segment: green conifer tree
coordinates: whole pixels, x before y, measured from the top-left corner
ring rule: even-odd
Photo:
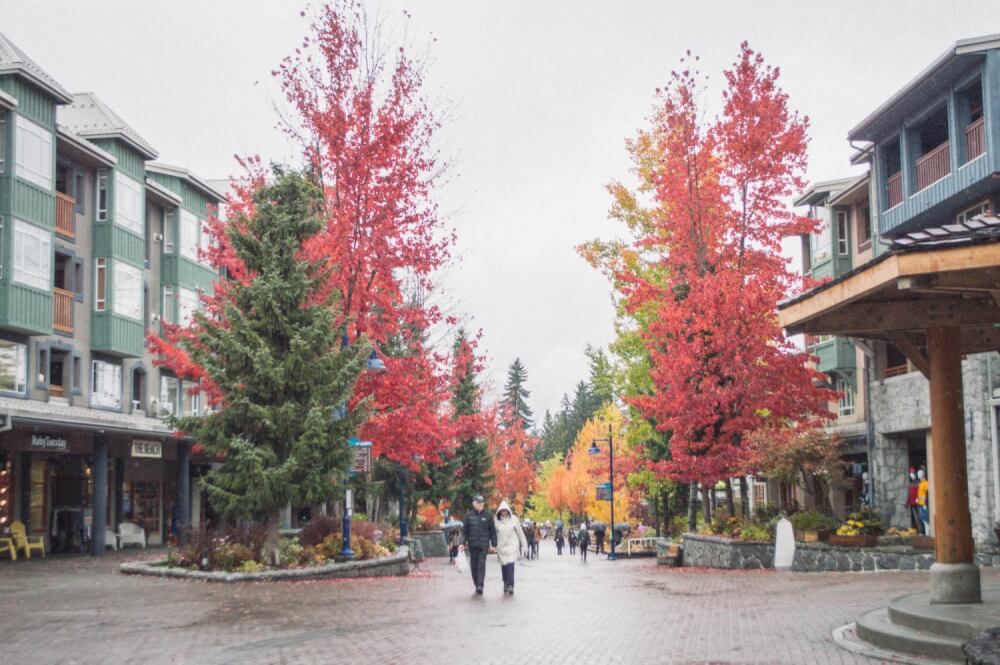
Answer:
[[[471,508],[472,498],[478,494],[488,495],[492,489],[493,475],[490,471],[492,462],[485,437],[477,436],[465,440],[461,442],[452,461],[448,466],[452,475],[447,481],[451,485],[452,509],[459,516],[461,511]],[[469,353],[463,354],[461,349],[469,343],[465,330],[460,328],[454,344],[454,356],[457,362],[462,362],[466,365],[462,370],[461,379],[454,385],[452,399],[455,417],[479,415],[481,409],[481,393],[476,381],[475,359]]]
[[[530,430],[533,425],[532,417],[533,413],[526,400],[530,397],[530,392],[524,387],[527,380],[527,371],[520,359],[516,358],[509,368],[502,403],[505,407],[509,407],[512,417],[520,419],[525,430]]]
[[[271,557],[276,555],[280,509],[284,506],[314,504],[328,500],[344,481],[349,462],[348,441],[367,414],[363,403],[345,417],[335,418],[331,415],[350,398],[371,348],[363,339],[342,348],[343,327],[334,326],[338,303],[332,300],[317,302],[316,292],[327,278],[321,264],[301,259],[302,243],[322,229],[322,194],[319,188],[300,175],[275,171],[276,181],[254,195],[255,213],[250,217],[239,216],[227,225],[227,240],[253,277],[247,284],[229,281],[219,321],[197,313],[194,336],[183,344],[194,363],[202,367],[223,398],[217,410],[205,416],[177,418],[176,426],[200,443],[221,461],[201,481],[213,506],[226,517],[250,518],[267,516]]]

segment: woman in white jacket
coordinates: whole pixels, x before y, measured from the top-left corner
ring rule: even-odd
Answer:
[[[504,499],[496,511],[496,523],[497,542],[496,551],[501,565],[505,596],[514,593],[514,568],[521,551],[527,547],[527,541],[519,520],[512,512],[508,503]]]

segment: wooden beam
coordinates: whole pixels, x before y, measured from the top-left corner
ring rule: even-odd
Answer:
[[[930,363],[926,352],[922,349],[908,337],[901,333],[894,333],[889,335],[890,342],[900,350],[926,378],[930,379]]]
[[[923,251],[912,250],[899,254],[898,276],[911,276],[946,272],[996,268],[1000,265],[1000,244],[996,243],[969,245],[944,249],[935,249]]]
[[[991,298],[944,298],[850,304],[790,328],[788,333],[826,334],[868,337],[875,333],[889,333],[911,330],[924,330],[931,326],[942,325],[961,327],[990,325],[1000,321],[1000,309]]]

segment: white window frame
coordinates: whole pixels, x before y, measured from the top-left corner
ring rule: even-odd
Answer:
[[[199,263],[206,267],[213,267],[208,254],[212,246],[212,238],[209,232],[207,224],[199,219]]]
[[[164,211],[163,220],[163,251],[167,254],[173,254],[175,250],[175,222],[176,218],[174,209],[169,209]]]
[[[836,382],[837,392],[840,393],[839,404],[839,416],[845,416],[854,415],[855,411],[853,390],[844,378],[838,378]]]
[[[830,258],[832,237],[831,239],[831,225],[828,213],[825,209],[818,209],[816,218],[819,223],[817,230],[811,236],[811,248],[812,260],[811,265],[814,267]]]
[[[15,172],[18,177],[34,184],[48,191],[52,191],[53,187],[54,171],[53,139],[50,131],[17,113],[16,117],[15,158]]]
[[[5,173],[6,169],[6,145],[7,147],[6,135],[7,111],[0,110],[0,173]]]
[[[14,218],[12,262],[13,266],[12,279],[18,283],[45,291],[51,291],[52,286],[52,243],[51,232],[19,219]],[[25,260],[29,243],[33,245],[37,243],[36,251],[39,255],[35,265],[28,265]]]
[[[98,170],[95,182],[95,217],[96,221],[103,222],[108,220],[108,207],[109,197],[108,186],[109,182],[107,169],[103,168]]]
[[[116,169],[115,174],[114,209],[114,223],[119,226],[128,230],[140,237],[144,237],[143,202],[143,195],[141,186],[137,181]]]
[[[160,375],[160,413],[168,413],[172,415],[178,412],[177,404],[180,391],[180,386],[179,381],[176,377],[165,375]],[[169,394],[170,392],[169,387],[171,382],[173,382],[174,399],[171,401]]]
[[[837,223],[837,231],[838,235],[837,239],[838,253],[839,256],[849,256],[850,252],[849,237],[849,214],[845,211],[837,211],[836,215]]]
[[[163,285],[163,293],[161,301],[161,318],[164,322],[171,323],[175,323],[175,306],[174,308],[175,296],[174,287],[170,285]]]
[[[95,311],[99,312],[103,312],[107,310],[107,292],[108,282],[107,259],[101,257],[95,259],[95,276],[94,280],[95,290]]]
[[[14,385],[14,389],[8,389],[4,387],[0,387],[0,393],[24,395],[27,391],[27,346],[21,343],[3,339],[0,339],[0,354],[3,354],[6,349],[13,349],[13,355],[12,361],[13,365],[12,377]]]
[[[201,304],[200,295],[197,291],[182,287],[177,288],[178,316],[178,323],[182,326],[187,327],[193,322],[194,314],[201,309]]]
[[[200,220],[193,214],[186,210],[180,209],[180,237],[179,241],[180,249],[180,254],[184,257],[196,262],[198,261],[198,252],[199,240],[198,235],[200,224]]]
[[[965,209],[956,215],[956,223],[962,223],[980,214],[990,215],[992,211],[992,206],[990,200],[983,200],[976,204]]]
[[[92,365],[90,405],[95,406],[116,409],[121,409],[121,397],[123,388],[122,379],[122,365],[96,359],[92,359]]]
[[[140,269],[118,260],[113,260],[113,267],[114,271],[113,278],[113,294],[112,301],[114,313],[137,321],[142,321],[143,309],[143,289],[142,274]]]

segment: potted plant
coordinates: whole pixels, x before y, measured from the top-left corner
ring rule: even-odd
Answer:
[[[796,541],[803,542],[813,542],[826,541],[834,530],[835,522],[832,517],[817,511],[795,513],[788,518],[792,524]]]
[[[872,547],[877,545],[877,537],[881,527],[881,519],[877,512],[869,508],[862,508],[861,510],[851,513],[848,518],[837,530],[835,534],[830,536],[829,541],[831,545],[850,547]]]

